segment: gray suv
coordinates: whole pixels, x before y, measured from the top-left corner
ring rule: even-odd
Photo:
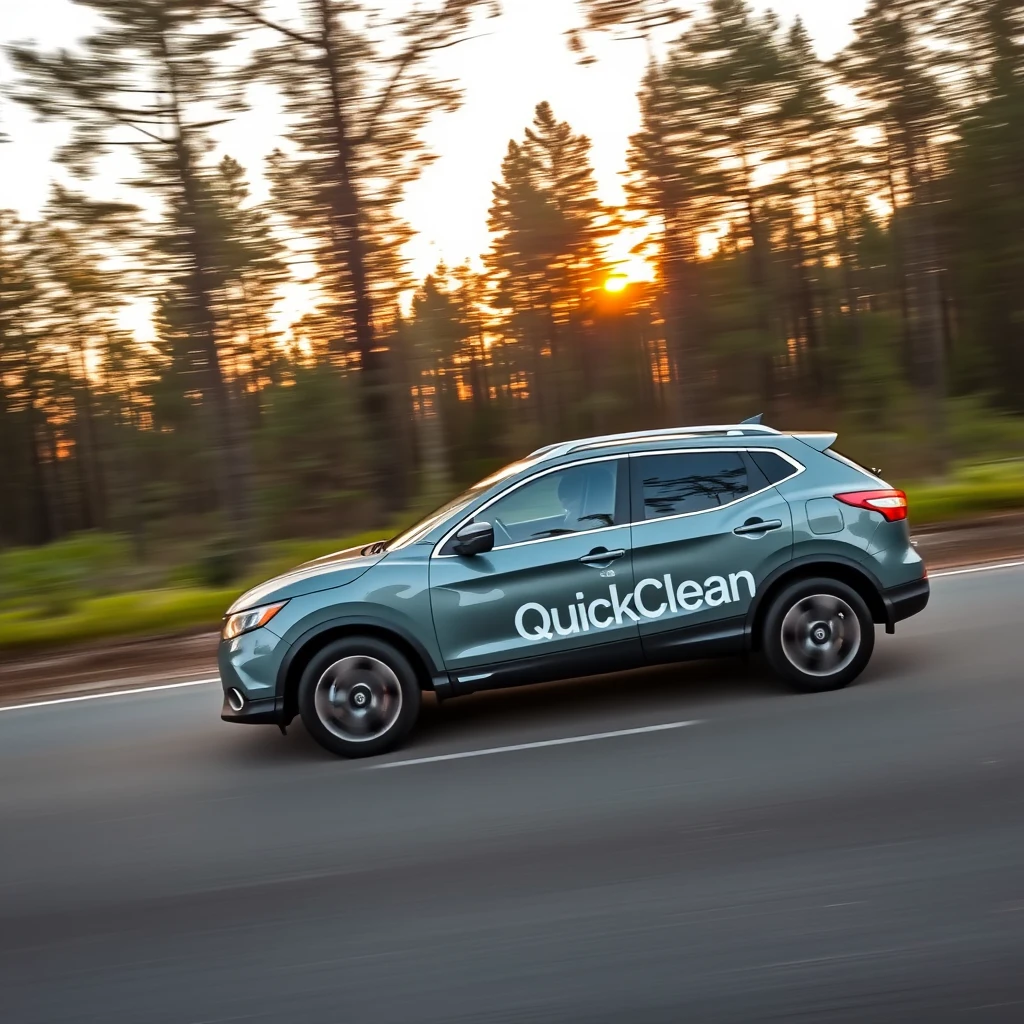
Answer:
[[[784,434],[755,422],[596,437],[548,446],[478,483],[392,540],[327,555],[253,589],[238,599],[225,616],[219,653],[225,721],[287,725],[298,714],[317,741],[336,754],[355,758],[383,753],[404,740],[417,718],[424,689],[442,700],[482,690],[628,669],[643,665],[761,651],[775,671],[802,693],[843,688],[862,672],[873,651],[876,623],[892,633],[897,622],[924,609],[930,596],[926,569],[909,538],[906,496],[832,449],[836,434]]]

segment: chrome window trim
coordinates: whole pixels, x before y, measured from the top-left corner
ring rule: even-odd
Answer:
[[[444,535],[435,545],[431,553],[431,558],[460,558],[455,554],[439,554],[441,550],[456,532],[497,501],[521,487],[542,477],[567,468],[594,463],[628,459],[683,454],[725,452],[748,453],[752,451],[775,453],[794,467],[795,472],[782,480],[742,496],[722,506],[648,520],[642,520],[568,534],[513,543],[494,547],[493,551],[504,550],[617,530],[627,527],[632,528],[721,511],[768,491],[782,483],[794,479],[806,471],[806,467],[792,456],[781,449],[759,445],[753,448],[748,445],[739,447],[711,446],[622,453],[579,460],[544,469],[528,477],[490,499],[468,518],[461,521]]]
[[[806,471],[806,467],[789,454],[779,449],[759,446],[753,449],[749,446],[737,447],[728,447],[687,448],[629,453],[627,458],[655,458],[668,455],[719,452],[749,453],[753,451],[760,452],[770,452],[778,455],[793,466],[796,471],[782,480],[746,494],[726,504],[705,509],[652,519],[645,519],[631,523],[631,527],[639,527],[711,513],[717,513],[771,490],[781,484],[794,479]]]
[[[455,533],[474,519],[499,500],[528,484],[549,474],[573,467],[596,463],[614,461],[627,458],[626,452],[613,455],[609,455],[580,460],[549,467],[534,474],[507,488],[484,503],[469,517],[461,521],[444,535],[435,545],[430,558],[460,558],[458,554],[443,554],[439,553]],[[496,546],[491,550],[496,551],[576,537],[606,532],[626,528],[631,524],[617,524],[610,527],[600,527],[589,530]]]

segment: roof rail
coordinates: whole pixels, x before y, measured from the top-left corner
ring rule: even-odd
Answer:
[[[531,459],[552,458],[573,452],[590,448],[616,445],[636,441],[680,438],[688,436],[715,435],[733,436],[756,435],[777,435],[779,431],[760,424],[743,423],[742,424],[709,425],[677,427],[598,436],[550,445],[537,450],[527,457]]]

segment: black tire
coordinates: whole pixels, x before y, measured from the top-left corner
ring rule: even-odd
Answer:
[[[330,643],[313,657],[301,677],[298,693],[298,707],[304,725],[317,742],[331,753],[348,758],[370,757],[392,750],[406,738],[418,718],[421,701],[421,689],[416,673],[405,656],[389,644],[373,637],[351,636]],[[365,736],[358,732],[365,728]]]
[[[770,666],[797,691],[807,693],[833,691],[847,686],[860,675],[870,660],[874,645],[874,623],[866,602],[855,589],[836,579],[822,577],[797,581],[785,588],[772,602],[764,622],[763,649]]]

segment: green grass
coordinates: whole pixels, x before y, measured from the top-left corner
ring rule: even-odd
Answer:
[[[239,595],[237,588],[221,590],[194,588],[182,588],[128,593],[85,599],[69,612],[52,616],[41,616],[33,608],[0,613],[0,649],[14,650],[57,646],[101,639],[146,635],[169,634],[202,626],[215,627],[228,605]]]
[[[965,467],[954,473],[951,479],[942,482],[907,485],[906,489],[909,501],[911,522],[916,527],[965,519],[982,514],[1024,509],[1024,460],[983,466]]]
[[[31,650],[105,639],[165,634],[205,628],[216,629],[227,607],[247,589],[310,560],[347,548],[364,545],[390,534],[381,530],[332,540],[299,540],[275,542],[265,547],[252,572],[234,586],[219,588],[190,584],[187,569],[177,573],[182,585],[156,589],[55,600],[53,595],[33,595],[33,600],[16,604],[9,599],[0,605],[0,650]],[[65,558],[63,543],[52,546],[51,558]],[[34,562],[45,561],[38,549],[32,549]]]
[[[167,634],[194,629],[216,628],[226,608],[249,587],[327,553],[367,543],[396,531],[381,530],[332,540],[292,540],[265,545],[247,576],[230,588],[198,586],[185,568],[170,574],[180,585],[109,593],[117,574],[111,570],[98,577],[94,565],[105,565],[109,571],[118,548],[99,537],[86,542],[72,539],[45,549],[24,549],[0,554],[0,575],[9,586],[0,588],[0,651],[40,649],[110,638]],[[911,519],[914,529],[998,511],[1024,510],[1024,459],[987,465],[958,467],[944,482],[903,483],[910,500]]]

